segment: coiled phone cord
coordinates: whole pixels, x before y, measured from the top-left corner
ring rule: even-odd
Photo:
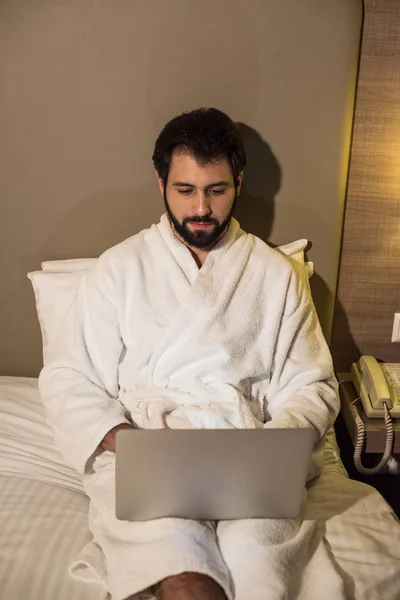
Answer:
[[[394,433],[392,420],[388,409],[386,403],[383,403],[384,409],[384,419],[386,427],[386,440],[384,453],[380,461],[376,466],[371,468],[365,467],[362,463],[361,456],[365,438],[365,429],[364,424],[355,405],[356,402],[360,401],[360,398],[356,398],[350,405],[350,409],[355,420],[357,431],[357,437],[353,457],[355,466],[359,472],[365,475],[373,475],[379,473],[386,465],[391,456],[392,450]]]

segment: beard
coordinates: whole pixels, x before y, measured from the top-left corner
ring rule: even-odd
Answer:
[[[210,216],[201,217],[197,216],[187,217],[180,223],[172,212],[168,202],[165,189],[164,190],[164,203],[170,220],[176,232],[179,236],[189,246],[199,249],[205,249],[215,244],[222,235],[228,226],[233,216],[237,198],[235,193],[235,198],[231,208],[226,218],[221,223],[216,219]],[[189,230],[188,223],[202,223],[213,224],[214,228],[211,232],[202,230],[195,231]]]

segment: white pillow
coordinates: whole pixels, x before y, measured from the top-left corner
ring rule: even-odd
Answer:
[[[76,294],[80,281],[87,270],[81,270],[75,271],[68,270],[60,272],[42,271],[37,271],[28,273],[28,277],[32,283],[35,295],[37,313],[42,336],[42,343],[43,361],[46,362],[51,347],[57,335],[66,314]]]
[[[305,239],[300,239],[298,240],[282,246],[276,247],[276,250],[287,256],[298,276],[302,279],[305,286],[309,288],[309,278],[313,275],[314,271],[313,262],[304,262],[304,251],[309,241]]]
[[[52,430],[47,421],[37,385],[37,379],[14,377],[0,376],[0,475],[9,475],[31,479],[64,486],[74,490],[83,492],[82,477],[66,464],[55,443]]]
[[[86,270],[94,265],[97,258],[83,258],[52,261],[46,261],[42,263],[43,271],[36,271],[27,274],[34,288],[37,312],[42,335],[43,351],[43,361],[46,362],[50,349],[57,335],[66,313],[74,298],[81,280]],[[308,278],[313,274],[313,264],[304,262],[304,250],[308,243],[307,239],[301,239],[276,248],[276,250],[287,256],[298,275],[303,281],[305,285],[309,288]]]
[[[71,259],[61,260],[45,261],[41,263],[41,267],[43,271],[53,271],[57,272],[64,271],[71,271],[86,270],[93,266],[97,259],[95,258],[80,258],[78,259]]]

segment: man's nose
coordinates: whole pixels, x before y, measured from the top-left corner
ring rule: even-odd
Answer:
[[[196,214],[199,216],[205,216],[211,213],[210,201],[209,200],[208,196],[205,192],[201,191],[200,191],[196,199]]]

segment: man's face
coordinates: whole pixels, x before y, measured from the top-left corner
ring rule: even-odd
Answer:
[[[167,211],[177,234],[187,245],[200,249],[206,249],[214,244],[221,236],[225,230],[232,216],[236,196],[236,192],[231,167],[227,159],[223,158],[212,163],[201,165],[188,153],[179,152],[172,155],[167,185],[165,190],[162,181],[158,178],[160,189],[165,201]],[[239,174],[237,192],[239,193],[243,174]]]

